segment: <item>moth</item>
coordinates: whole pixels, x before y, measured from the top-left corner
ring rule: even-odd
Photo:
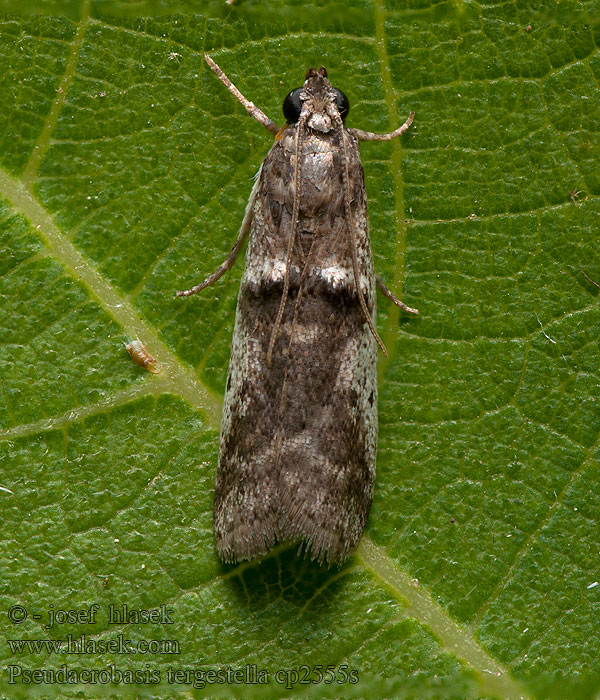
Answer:
[[[227,563],[265,555],[277,541],[298,541],[312,558],[330,565],[343,563],[357,547],[367,519],[373,496],[378,427],[377,410],[377,345],[386,350],[376,330],[376,286],[406,313],[419,313],[398,300],[375,274],[369,237],[364,176],[359,153],[359,140],[389,140],[409,129],[414,113],[397,130],[383,135],[345,127],[350,105],[345,94],[330,84],[325,67],[308,69],[304,85],[289,92],[282,105],[286,123],[281,129],[251,102],[247,100],[207,54],[204,60],[249,113],[276,138],[260,169],[250,195],[237,240],[223,264],[202,283],[177,295],[191,296],[217,281],[233,264],[249,235],[246,260],[239,293],[223,411],[214,503],[214,525],[218,554]]]

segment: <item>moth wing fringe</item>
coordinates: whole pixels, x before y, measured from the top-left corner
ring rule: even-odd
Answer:
[[[278,538],[275,532],[270,533],[265,530],[259,533],[256,528],[252,529],[246,523],[221,536],[217,536],[217,549],[220,557],[226,563],[235,563],[239,561],[249,560],[266,555],[273,547],[276,543]]]
[[[278,541],[282,543],[291,543],[299,541],[298,553],[307,556],[321,564],[325,562],[329,565],[341,565],[349,557],[356,547],[357,543],[347,541],[341,536],[324,527],[316,527],[314,520],[305,515],[292,521],[285,515],[281,517],[285,521],[279,533],[264,531],[260,532],[245,525],[217,538],[217,549],[220,557],[225,563],[230,564],[265,556],[271,551]]]
[[[326,563],[328,566],[337,565],[342,565],[354,550],[354,547],[350,548],[341,538],[325,528],[318,528],[316,532],[311,532],[306,528],[299,527],[287,533],[286,540],[293,541],[300,539],[298,554],[304,554],[304,556],[309,556],[311,560],[315,560],[320,564]]]
[[[341,565],[354,550],[358,543],[344,535],[322,525],[318,525],[317,521],[302,511],[299,506],[286,509],[284,504],[281,512],[280,525],[281,539],[285,541],[295,541],[301,538],[300,550],[304,549],[304,553],[321,564],[326,560],[329,565],[336,564]]]

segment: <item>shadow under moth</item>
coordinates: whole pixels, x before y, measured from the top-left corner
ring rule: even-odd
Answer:
[[[344,127],[350,104],[344,94],[330,84],[325,67],[308,69],[303,87],[292,90],[282,104],[286,123],[281,129],[251,102],[247,100],[207,54],[205,60],[227,88],[276,139],[258,172],[235,245],[221,266],[202,283],[177,295],[189,297],[215,282],[231,268],[249,233],[245,267],[240,287],[224,403],[214,504],[214,526],[219,556],[228,563],[264,555],[278,541],[300,541],[313,559],[339,565],[356,549],[367,519],[373,496],[378,427],[377,410],[377,345],[386,350],[375,328],[377,287],[406,313],[419,313],[397,299],[375,274],[369,237],[364,176],[359,153],[359,140],[389,140],[409,129],[414,113],[395,131],[382,135]]]

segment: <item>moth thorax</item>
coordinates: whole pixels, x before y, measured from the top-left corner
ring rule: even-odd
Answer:
[[[329,115],[324,111],[314,111],[309,117],[307,121],[308,127],[318,132],[327,133],[333,129],[332,121]]]

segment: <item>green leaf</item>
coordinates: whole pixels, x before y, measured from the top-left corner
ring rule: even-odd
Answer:
[[[161,3],[56,2],[55,15],[7,14],[0,20],[0,592],[2,697],[321,697],[593,698],[600,687],[598,607],[600,600],[600,402],[600,291],[580,271],[600,284],[600,126],[598,5],[593,1],[497,4],[370,1],[207,4],[200,15],[191,1],[169,15]],[[283,96],[301,83],[307,66],[326,64],[332,81],[350,97],[349,125],[378,132],[397,127],[414,108],[416,122],[400,141],[362,144],[376,268],[392,289],[422,314],[404,318],[380,299],[379,328],[390,356],[380,360],[380,438],[375,501],[360,549],[341,570],[327,570],[282,546],[263,561],[226,568],[215,555],[211,517],[220,414],[241,264],[209,290],[187,300],[174,297],[217,267],[235,240],[252,182],[273,138],[246,114],[202,60],[208,50],[244,94],[279,123]],[[84,633],[90,646],[80,654],[17,647],[19,640],[77,639]],[[163,621],[109,623],[109,606],[163,610]],[[137,336],[164,367],[154,376],[132,362],[123,346]],[[101,645],[118,639],[176,641],[179,653],[153,648],[146,654]],[[334,683],[301,683],[329,667],[334,666]],[[61,611],[82,611],[61,622]],[[49,610],[59,621],[48,630]]]

